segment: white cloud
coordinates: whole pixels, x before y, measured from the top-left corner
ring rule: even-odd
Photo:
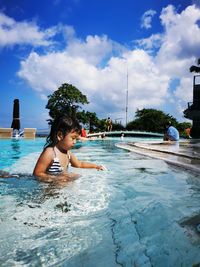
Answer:
[[[24,21],[22,22],[18,22],[11,18],[0,12],[0,47],[19,45],[45,46],[52,44],[51,38],[56,34],[56,30],[58,30],[54,27],[50,28],[44,31],[43,31],[33,22],[28,22]]]
[[[163,10],[160,17],[165,30],[164,35],[163,41],[159,51],[156,57],[156,62],[160,67],[161,71],[173,79],[174,78],[180,80],[180,85],[174,89],[174,97],[176,101],[177,105],[177,114],[181,114],[183,109],[187,107],[187,102],[192,101],[192,94],[193,90],[192,85],[192,76],[189,71],[189,67],[194,63],[196,58],[200,56],[199,52],[200,42],[200,29],[198,25],[198,22],[200,18],[200,9],[193,5],[194,6],[189,6],[179,14],[177,14],[173,6],[169,6],[164,9]]]
[[[159,72],[152,59],[144,50],[134,50],[123,54],[121,58],[117,57],[112,57],[104,68],[99,68],[88,61],[87,54],[81,56],[75,57],[75,55],[71,56],[67,50],[60,53],[53,53],[43,56],[41,56],[34,52],[32,52],[26,60],[21,63],[21,69],[18,74],[22,78],[26,80],[30,85],[33,88],[42,94],[46,93],[48,94],[58,88],[62,83],[67,82],[71,83],[81,90],[85,94],[86,94],[91,102],[90,107],[102,114],[109,111],[105,111],[104,106],[108,107],[115,112],[120,110],[121,114],[125,106],[126,78],[127,61],[128,62],[129,76],[129,102],[132,112],[137,108],[141,108],[145,106],[149,106],[153,105],[157,108],[162,103],[167,90],[168,82],[168,77]],[[105,39],[102,39],[102,43],[104,43]]]
[[[149,9],[151,10],[146,11],[143,15],[141,19],[141,28],[143,28],[148,29],[152,27],[152,24],[151,26],[153,16],[156,14],[156,11],[154,10]]]
[[[100,37],[96,35],[94,36],[88,35],[90,36],[87,36],[85,41],[75,38],[68,39],[68,44],[67,51],[70,56],[75,57],[79,57],[83,58],[89,62],[90,63],[96,65],[101,63],[105,57],[108,57],[115,50],[120,50],[121,46],[107,38],[107,36],[102,36]]]
[[[192,93],[192,76],[189,72],[189,68],[194,62],[196,57],[200,57],[198,46],[200,48],[200,29],[197,22],[200,18],[200,9],[194,6],[190,6],[178,14],[172,6],[167,6],[162,12],[160,17],[164,30],[162,33],[156,33],[148,38],[140,40],[137,43],[143,46],[139,49],[128,50],[110,39],[106,36],[94,36],[88,35],[84,41],[77,37],[75,31],[72,26],[62,26],[65,31],[67,43],[66,47],[63,51],[46,53],[44,56],[32,51],[29,56],[21,62],[21,66],[18,76],[27,81],[27,83],[43,97],[58,88],[62,83],[67,82],[73,84],[86,95],[91,103],[86,109],[96,112],[99,117],[105,117],[109,114],[112,118],[125,117],[125,104],[127,84],[127,64],[129,75],[129,116],[132,120],[136,108],[153,108],[162,109],[167,106],[167,112],[179,119],[182,118],[182,110],[187,107],[187,102],[191,101]],[[175,79],[180,80],[179,85],[171,85],[171,81]],[[170,111],[170,105],[173,106],[173,115]]]
[[[137,44],[145,50],[148,50],[150,53],[156,51],[154,50],[160,48],[161,44],[162,46],[163,39],[163,35],[161,34],[152,34],[150,37],[138,40],[136,40],[136,44]]]
[[[193,100],[193,89],[192,91],[193,85],[193,79],[190,77],[184,78],[184,77],[180,80],[180,84],[177,88],[175,92],[176,93],[174,93],[177,98],[178,99],[182,100],[181,102],[183,103],[188,102],[192,102]]]
[[[164,42],[160,51],[160,55],[165,54],[165,57],[168,56],[171,58],[175,57],[180,59],[185,58],[194,57],[199,53],[200,35],[200,29],[198,25],[198,21],[200,18],[200,9],[194,6],[188,6],[182,13],[178,14],[175,10],[173,6],[169,6],[164,9],[163,10],[160,17],[163,25],[165,29],[165,37]]]

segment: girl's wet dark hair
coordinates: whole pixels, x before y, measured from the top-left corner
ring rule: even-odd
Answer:
[[[81,127],[78,121],[67,116],[60,116],[62,117],[57,117],[52,123],[50,133],[47,138],[46,141],[45,148],[47,147],[51,147],[55,146],[58,142],[59,141],[57,137],[58,132],[61,132],[63,135],[64,136],[73,131],[79,134],[81,133]]]

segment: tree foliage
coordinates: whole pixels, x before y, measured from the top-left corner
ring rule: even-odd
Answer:
[[[113,122],[113,125],[112,130],[115,131],[121,131],[125,130],[125,128],[122,124],[115,122]]]
[[[68,83],[64,83],[52,94],[48,96],[48,102],[45,108],[49,109],[49,116],[52,118],[49,120],[49,124],[58,116],[67,115],[76,118],[91,132],[106,131],[106,119],[98,119],[96,113],[82,110],[82,106],[89,103],[87,99],[86,95],[82,94],[76,87]],[[127,124],[126,130],[136,130],[152,132],[158,132],[163,133],[166,122],[171,121],[172,125],[176,127],[183,136],[186,128],[191,127],[191,123],[186,122],[178,123],[176,119],[172,115],[166,114],[162,111],[154,109],[142,109],[136,111],[135,119]],[[113,130],[124,130],[124,128],[121,124],[113,123]]]
[[[136,113],[136,119],[133,121],[128,123],[127,126],[127,130],[136,130],[152,132],[157,132],[162,133],[164,129],[164,124],[165,126],[166,122],[171,121],[172,125],[175,125],[173,126],[177,127],[178,123],[176,119],[172,116],[168,114],[166,114],[162,111],[154,109],[144,109],[140,110],[137,110]]]
[[[48,102],[46,106],[47,109],[49,109],[49,116],[53,119],[49,120],[50,122],[56,118],[58,116],[62,115],[66,115],[80,119],[81,117],[81,113],[82,105],[87,104],[89,103],[87,99],[86,95],[82,94],[76,87],[70,84],[64,83],[52,94],[48,96]]]
[[[183,123],[179,123],[177,127],[178,130],[181,136],[185,137],[189,137],[188,136],[185,131],[185,129],[193,127],[191,126],[193,125],[189,122],[181,122]]]
[[[95,112],[83,111],[82,112],[78,114],[79,119],[80,119],[85,126],[85,127],[89,129],[89,132],[93,132],[94,130],[98,131],[100,127],[100,121],[97,116]]]

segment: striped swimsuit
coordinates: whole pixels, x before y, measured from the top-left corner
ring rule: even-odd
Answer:
[[[55,157],[54,156],[53,162],[49,168],[48,168],[47,172],[50,174],[54,175],[58,175],[62,173],[64,169],[61,165],[59,161],[59,159],[56,155],[55,149],[53,148],[54,153]],[[70,162],[70,156],[69,151],[67,154],[69,162]],[[68,169],[68,166],[67,167]]]

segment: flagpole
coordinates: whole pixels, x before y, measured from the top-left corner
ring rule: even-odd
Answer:
[[[127,67],[127,80],[126,93],[126,110],[125,108],[126,112],[126,126],[127,128],[128,118],[128,65]]]

